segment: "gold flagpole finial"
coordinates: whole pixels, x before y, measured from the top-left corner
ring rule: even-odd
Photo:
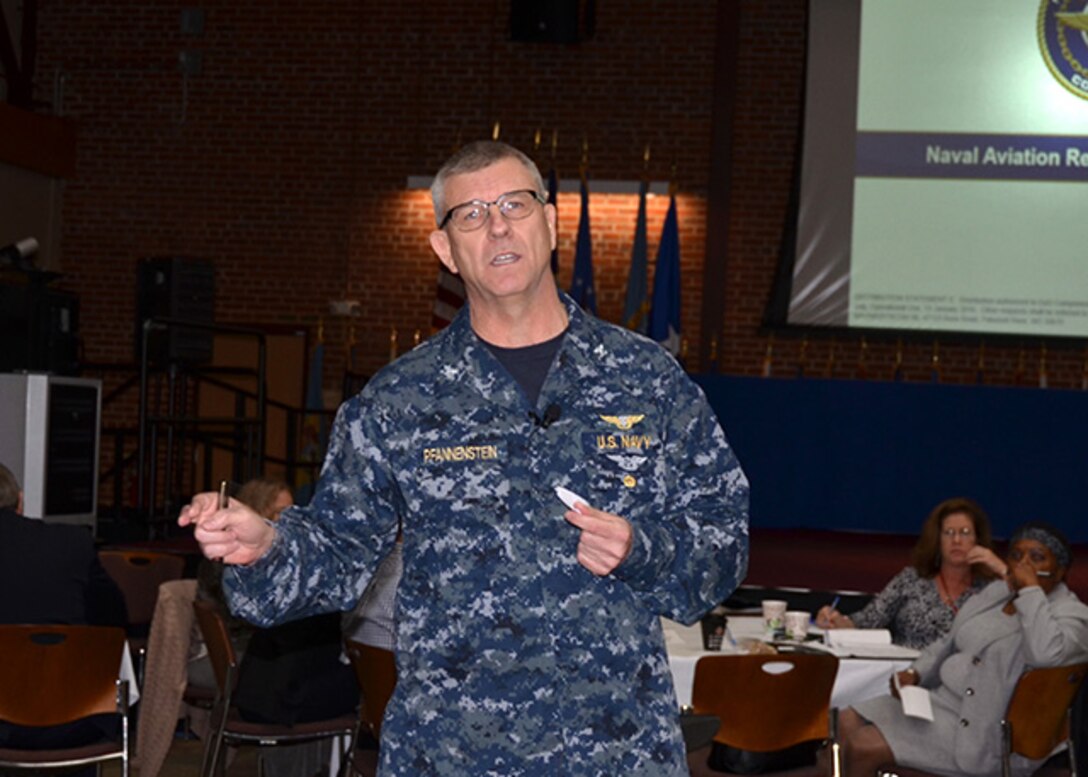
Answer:
[[[492,132],[492,141],[498,141],[500,136],[500,131],[501,125],[500,121],[496,120],[493,125]]]
[[[557,154],[558,140],[558,129],[553,128],[551,139],[551,155],[553,164]]]
[[[397,358],[397,347],[398,333],[396,327],[391,327],[389,339],[389,361],[392,362]]]
[[[417,346],[420,344],[422,335],[420,329],[415,329],[413,336],[413,346]]]
[[[538,154],[541,146],[542,136],[542,130],[538,127],[534,133],[533,150],[534,154]]]

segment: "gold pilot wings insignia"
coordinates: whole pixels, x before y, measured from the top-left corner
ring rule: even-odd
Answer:
[[[643,413],[642,415],[625,415],[621,416],[603,415],[598,416],[604,421],[613,425],[623,432],[631,429],[646,417]]]

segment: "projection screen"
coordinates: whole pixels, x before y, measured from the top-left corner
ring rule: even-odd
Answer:
[[[797,235],[787,320],[798,325],[1076,337],[1088,337],[1088,21],[1087,0],[811,0],[806,100]]]

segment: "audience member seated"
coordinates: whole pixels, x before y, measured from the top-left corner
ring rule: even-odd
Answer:
[[[256,628],[236,618],[229,617],[232,640],[241,657],[234,701],[243,718],[255,722],[290,725],[333,717],[356,710],[359,698],[358,687],[352,668],[341,661],[341,613],[336,612],[304,618],[264,629]],[[328,742],[275,747],[262,754],[262,773],[269,777],[295,777],[315,774],[328,762]],[[282,480],[255,479],[243,484],[235,497],[269,520],[278,520],[281,511],[294,503],[290,489]],[[205,560],[198,571],[198,598],[215,601],[227,613],[221,582],[222,566]],[[211,670],[190,664],[190,682],[196,682],[204,670],[211,681]]]
[[[197,599],[217,604],[225,621],[237,655],[243,656],[254,629],[250,624],[233,616],[226,606],[222,588],[222,565],[202,558],[197,571],[198,584]],[[259,478],[245,482],[238,490],[235,498],[248,505],[269,520],[278,520],[280,512],[293,503],[290,487],[282,480]],[[188,681],[191,685],[207,688],[215,688],[214,674],[200,635],[194,624],[191,657],[188,669]]]
[[[397,541],[387,557],[382,561],[354,610],[343,615],[341,625],[344,641],[351,640],[373,647],[396,652],[396,638],[395,610],[397,589],[403,573],[402,538],[398,536]],[[364,726],[356,744],[359,749],[377,750],[378,743]],[[349,662],[345,654],[341,661]]]
[[[22,515],[22,492],[17,480],[7,467],[0,463],[0,592],[0,624],[57,624],[125,626],[127,620],[122,593],[99,563],[91,533],[83,527],[49,523]],[[7,746],[29,749],[47,749],[60,746],[77,746],[119,736],[116,715],[91,717],[70,725],[40,728],[16,726],[0,721],[0,748]],[[92,767],[83,773],[94,775]]]
[[[866,701],[840,714],[840,739],[844,745],[845,777],[870,776],[879,765],[891,763],[951,775],[988,775],[1001,773],[999,722],[1024,669],[1059,666],[1088,660],[1088,608],[1063,583],[1072,560],[1070,544],[1056,527],[1037,521],[1019,527],[1010,541],[1007,579],[994,581],[964,604],[949,633],[925,650],[910,669],[898,674],[899,685],[918,685],[930,689],[934,721],[904,716],[900,702],[891,695]],[[1016,756],[1014,774],[1029,775],[1040,764]]]
[[[0,463],[0,589],[6,593],[0,597],[0,623],[59,624],[126,626],[127,616],[122,593],[99,562],[91,532],[84,527],[49,523],[22,515],[22,492],[16,479],[8,468]]]
[[[354,610],[344,614],[342,622],[344,640],[352,640],[374,647],[395,651],[396,643],[395,608],[397,588],[403,572],[402,545],[399,538],[389,554],[381,563]]]
[[[865,608],[848,616],[827,605],[817,613],[816,624],[824,628],[888,628],[896,644],[922,649],[947,633],[956,614],[968,599],[996,577],[1004,577],[1006,564],[991,550],[991,531],[988,517],[978,504],[967,498],[954,498],[942,502],[935,507],[926,520],[913,551],[913,565],[903,568]]]

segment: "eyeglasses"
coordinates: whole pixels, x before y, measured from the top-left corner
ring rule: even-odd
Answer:
[[[958,529],[950,528],[942,530],[941,533],[945,538],[952,538],[958,536],[965,538],[973,537],[975,533],[973,528],[969,527],[963,527]]]
[[[537,204],[543,204],[547,201],[538,193],[532,190],[519,190],[502,194],[493,201],[472,200],[449,209],[439,225],[439,230],[451,223],[458,231],[469,232],[480,229],[489,219],[491,206],[497,206],[501,215],[507,220],[514,221],[526,218],[534,212]]]
[[[1048,556],[1044,551],[1033,548],[1027,552],[1028,559],[1035,564],[1046,564],[1049,560]],[[1014,561],[1019,561],[1024,557],[1025,553],[1017,548],[1009,551],[1008,556],[1009,560]]]

